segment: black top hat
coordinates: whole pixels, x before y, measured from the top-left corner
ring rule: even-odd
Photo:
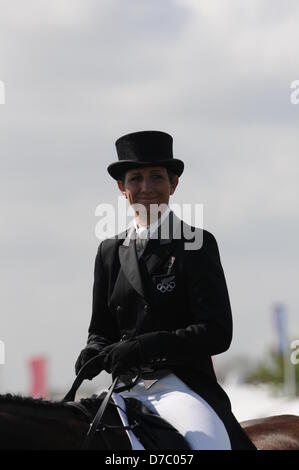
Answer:
[[[128,170],[139,167],[152,166],[162,166],[171,169],[176,175],[180,176],[184,169],[184,164],[181,160],[173,158],[172,146],[173,140],[172,136],[164,132],[158,131],[140,131],[125,135],[117,139],[115,143],[119,160],[110,164],[107,168],[110,175],[117,180]]]

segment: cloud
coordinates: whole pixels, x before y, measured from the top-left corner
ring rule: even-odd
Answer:
[[[232,353],[258,354],[272,338],[270,330],[263,334],[259,325],[268,328],[271,303],[278,297],[288,303],[293,331],[299,328],[297,317],[299,302],[295,281],[298,277],[298,120],[299,106],[290,105],[290,83],[298,78],[299,66],[297,56],[299,3],[295,1],[252,0],[245,5],[237,0],[157,0],[149,2],[145,0],[52,0],[29,0],[22,5],[14,0],[1,0],[0,24],[3,39],[0,45],[0,79],[6,84],[6,104],[0,107],[1,147],[0,166],[1,172],[0,201],[2,218],[1,241],[1,275],[6,294],[1,297],[1,311],[6,313],[1,326],[12,362],[5,366],[5,384],[8,389],[25,386],[16,372],[22,359],[44,345],[55,364],[55,385],[64,387],[66,374],[86,336],[90,310],[93,263],[98,241],[93,234],[96,222],[94,210],[101,201],[117,202],[118,189],[106,170],[107,164],[117,159],[114,142],[121,135],[135,130],[160,128],[174,135],[174,155],[185,160],[185,169],[173,202],[204,203],[204,225],[214,233],[218,241],[236,318],[235,335]],[[74,326],[62,364],[59,349],[65,349],[64,338],[69,329],[70,318],[74,318]],[[248,336],[255,338],[254,352],[250,341]],[[16,342],[22,354],[12,348]]]

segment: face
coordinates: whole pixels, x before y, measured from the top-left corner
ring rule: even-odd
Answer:
[[[137,168],[126,172],[124,184],[120,181],[118,181],[118,186],[122,193],[129,201],[130,205],[135,204],[143,204],[149,217],[151,204],[164,204],[168,205],[170,196],[174,193],[179,180],[177,176],[175,176],[172,183],[170,183],[167,171],[165,167],[155,166],[151,167]]]

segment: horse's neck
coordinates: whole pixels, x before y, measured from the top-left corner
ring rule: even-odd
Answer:
[[[0,403],[0,449],[80,449],[84,441],[89,428],[90,422],[84,414],[74,407],[70,407],[57,403],[58,407],[51,403],[34,402],[14,400]],[[115,430],[107,430],[104,437],[100,432],[96,434],[95,438],[91,444],[90,449],[104,450],[107,449],[107,438],[113,449],[130,449],[129,442],[126,431],[119,429]],[[121,426],[121,421],[117,411],[114,406],[108,406],[103,417],[103,423],[115,426]],[[95,411],[101,402],[92,405],[93,412]]]
[[[19,404],[10,404],[0,406],[0,449],[78,449],[88,429],[88,422],[74,415],[72,410],[62,409],[55,409],[45,406],[32,406]]]

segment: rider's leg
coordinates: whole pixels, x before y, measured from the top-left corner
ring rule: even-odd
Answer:
[[[140,400],[153,412],[159,415],[165,419],[177,429],[185,438],[192,449],[197,450],[230,450],[231,448],[229,436],[223,423],[219,417],[207,402],[181,381],[178,377],[173,374],[169,375],[161,379],[148,389],[145,389],[142,379],[131,391],[120,392],[123,397],[133,397]]]
[[[117,406],[117,409],[123,425],[125,426],[129,426],[129,424],[127,416],[125,410],[126,410],[126,406],[124,400],[120,394],[116,393],[112,393],[112,398]],[[143,446],[136,436],[132,430],[126,430],[126,432],[130,441],[132,448],[132,450],[145,450]]]

